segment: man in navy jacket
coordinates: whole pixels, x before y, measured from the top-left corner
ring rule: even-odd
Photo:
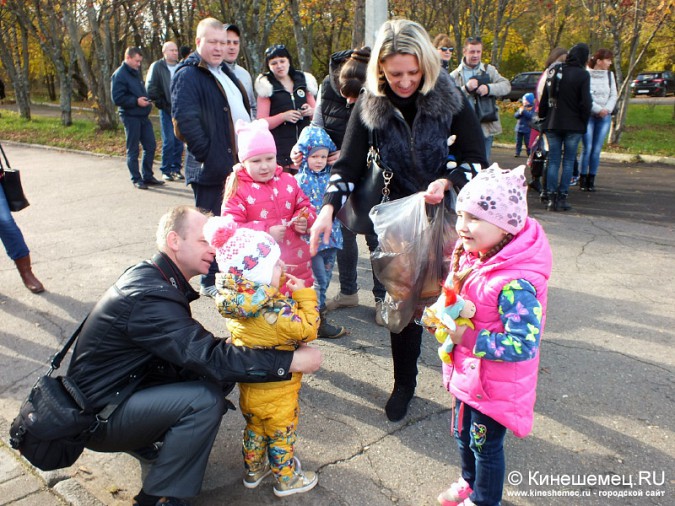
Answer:
[[[152,103],[148,98],[146,89],[140,73],[140,68],[143,58],[141,51],[138,47],[128,47],[125,52],[125,60],[119,68],[113,73],[111,87],[113,101],[119,108],[119,114],[125,127],[127,163],[132,182],[136,188],[145,190],[150,185],[163,185],[163,181],[158,180],[153,176],[152,167],[156,146],[153,127],[148,117],[152,107]],[[139,143],[143,146],[142,175],[139,171]]]
[[[246,90],[224,62],[227,38],[225,26],[215,18],[205,18],[197,26],[196,43],[197,49],[182,62],[175,74],[171,84],[172,115],[176,135],[186,143],[188,149],[185,174],[187,184],[193,188],[196,207],[210,211],[215,215],[220,215],[225,180],[237,162],[234,123],[239,118],[250,121],[250,107]],[[214,297],[217,292],[214,285],[217,266],[214,262],[208,275],[202,276],[200,294]]]

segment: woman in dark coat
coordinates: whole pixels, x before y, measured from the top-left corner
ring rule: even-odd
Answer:
[[[548,161],[546,176],[546,195],[549,200],[547,208],[552,211],[566,211],[572,209],[567,200],[569,187],[571,181],[579,143],[586,130],[590,116],[592,104],[590,89],[590,76],[585,67],[589,56],[589,48],[584,42],[571,47],[564,64],[555,65],[547,71],[547,79],[539,105],[539,116],[546,119],[544,127],[549,146]]]
[[[473,111],[447,74],[442,72],[437,52],[423,27],[412,21],[399,19],[387,21],[380,29],[370,58],[365,90],[360,96],[350,117],[344,139],[340,158],[334,165],[320,214],[311,230],[310,249],[316,251],[321,233],[328,237],[336,214],[368,168],[369,132],[374,132],[382,160],[395,172],[390,187],[392,200],[423,191],[428,204],[439,204],[453,185],[461,185],[466,179],[464,170],[487,165],[482,132]],[[394,388],[385,408],[388,419],[397,422],[405,416],[416,387],[417,367],[423,328],[412,321],[400,332],[390,334],[394,369]],[[460,167],[447,169],[448,137],[457,135],[453,149]]]

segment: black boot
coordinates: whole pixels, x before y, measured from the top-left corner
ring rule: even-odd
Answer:
[[[557,204],[558,197],[556,193],[553,193],[549,195],[549,198],[547,204],[547,210],[550,211],[558,211]]]
[[[572,207],[568,204],[567,199],[567,193],[559,193],[557,197],[556,210],[559,211],[567,211],[572,209]]]
[[[587,175],[581,175],[579,184],[581,192],[582,191],[586,191],[588,188],[588,180],[589,176]]]
[[[537,193],[541,194],[542,190],[542,186],[539,177],[534,177],[528,184],[529,188]]]
[[[389,399],[386,404],[385,409],[387,417],[390,421],[398,421],[404,418],[407,412],[409,404],[414,395],[416,385],[417,367],[417,362],[421,349],[421,340],[422,336],[421,327],[413,321],[399,333],[390,333],[394,371],[394,388]]]
[[[540,194],[540,200],[544,206],[547,206],[549,202],[549,194],[546,190],[542,190]]]
[[[326,339],[334,339],[339,338],[346,334],[346,329],[341,326],[332,325],[327,319],[325,310],[320,312],[320,319],[321,317],[320,325],[318,331],[318,337]]]
[[[589,175],[587,181],[587,191],[591,192],[595,192],[596,190],[594,184],[595,176],[593,175]]]
[[[408,406],[414,395],[415,390],[415,386],[405,385],[400,385],[395,383],[392,393],[385,406],[385,411],[388,419],[393,422],[399,421],[404,418],[407,412]]]

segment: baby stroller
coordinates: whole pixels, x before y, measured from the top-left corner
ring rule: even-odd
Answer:
[[[530,168],[532,179],[528,184],[529,188],[540,194],[541,201],[545,204],[548,200],[548,196],[545,189],[546,185],[545,181],[546,169],[549,147],[545,133],[539,133],[532,144],[530,152],[526,165]]]

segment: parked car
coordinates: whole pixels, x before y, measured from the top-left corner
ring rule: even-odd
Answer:
[[[538,81],[542,73],[540,70],[536,72],[526,72],[517,74],[511,81],[511,89],[510,93],[503,97],[504,100],[519,101],[525,93],[535,93]]]
[[[675,74],[670,71],[657,71],[653,72],[646,72],[638,74],[637,78],[631,83],[631,91],[633,96],[643,95],[658,96],[664,97],[669,93],[675,93]]]

